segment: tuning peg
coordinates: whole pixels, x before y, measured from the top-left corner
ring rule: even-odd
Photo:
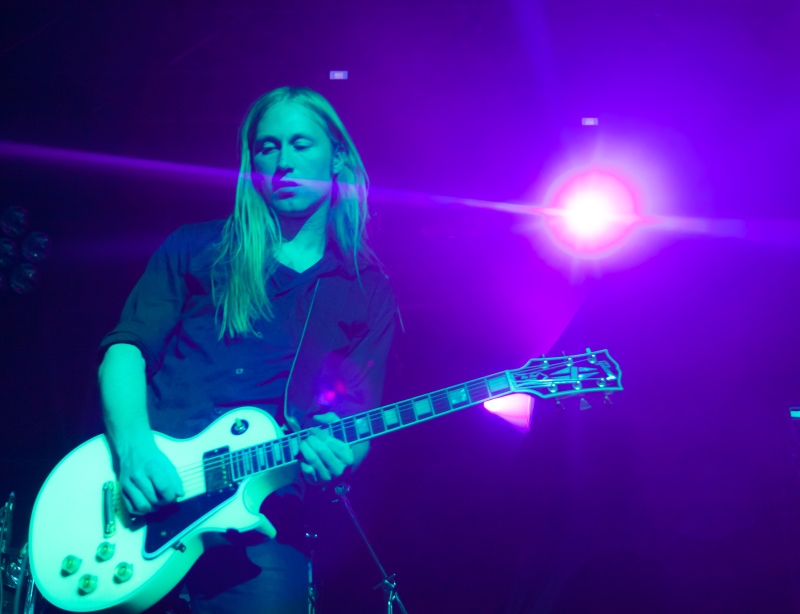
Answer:
[[[611,400],[610,395],[605,395],[604,398],[604,404],[607,405],[613,405],[613,403]]]
[[[579,407],[580,410],[586,410],[591,409],[592,406],[589,403],[586,399],[582,397],[580,400]]]
[[[561,400],[556,400],[556,406],[559,410],[563,410],[564,408],[564,406]]]
[[[592,353],[591,349],[587,347],[586,350],[586,354],[589,356],[588,361],[591,364],[595,364],[597,363],[597,359],[596,354]]]
[[[549,365],[549,361],[546,357],[544,353],[543,352],[541,359],[542,357],[543,362],[543,366],[546,367]]]

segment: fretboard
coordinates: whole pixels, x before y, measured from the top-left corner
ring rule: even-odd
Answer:
[[[496,398],[509,395],[512,391],[509,372],[505,371],[494,375],[478,379],[392,404],[346,417],[329,424],[318,427],[329,432],[332,436],[348,444],[358,443]],[[307,429],[229,453],[229,465],[233,479],[238,482],[251,475],[296,462],[301,441],[312,433],[312,429]]]

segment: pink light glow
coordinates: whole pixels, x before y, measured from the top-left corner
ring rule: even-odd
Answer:
[[[570,177],[554,189],[554,196],[544,212],[553,237],[562,245],[578,255],[600,255],[618,246],[640,220],[638,214],[636,200],[631,190],[621,179],[607,172],[593,170],[579,173]]]
[[[523,394],[512,394],[499,398],[484,402],[484,407],[489,411],[498,415],[517,428],[524,431],[528,430],[530,422],[530,418],[533,406],[533,397]]]

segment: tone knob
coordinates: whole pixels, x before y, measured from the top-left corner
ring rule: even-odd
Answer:
[[[100,561],[107,561],[113,557],[115,550],[115,545],[109,542],[102,542],[98,547],[96,551],[96,558]]]
[[[116,567],[114,577],[116,581],[120,583],[125,582],[131,579],[133,575],[133,565],[125,562],[120,562]]]
[[[85,574],[80,578],[79,583],[78,592],[83,595],[91,594],[97,587],[97,577],[93,575],[89,574]]]
[[[67,555],[64,559],[62,563],[62,574],[67,576],[76,573],[79,569],[82,563],[82,559],[76,556],[72,555]]]

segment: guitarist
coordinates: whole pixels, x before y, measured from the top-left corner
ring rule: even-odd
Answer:
[[[119,324],[102,340],[99,379],[106,431],[117,459],[125,502],[131,512],[143,515],[184,495],[175,466],[154,443],[153,430],[178,438],[193,436],[227,411],[245,405],[265,409],[287,430],[304,428],[379,406],[396,310],[394,293],[366,239],[368,177],[358,152],[337,113],[321,95],[309,89],[281,87],[254,101],[240,129],[241,161],[233,211],[226,220],[182,226],[154,254],[125,304]],[[318,431],[299,446],[301,477],[267,498],[261,508],[278,530],[277,539],[233,531],[217,537],[221,547],[207,549],[186,578],[194,613],[307,612],[307,561],[300,505],[306,485],[324,485],[356,467],[368,453],[367,441],[351,446]]]

